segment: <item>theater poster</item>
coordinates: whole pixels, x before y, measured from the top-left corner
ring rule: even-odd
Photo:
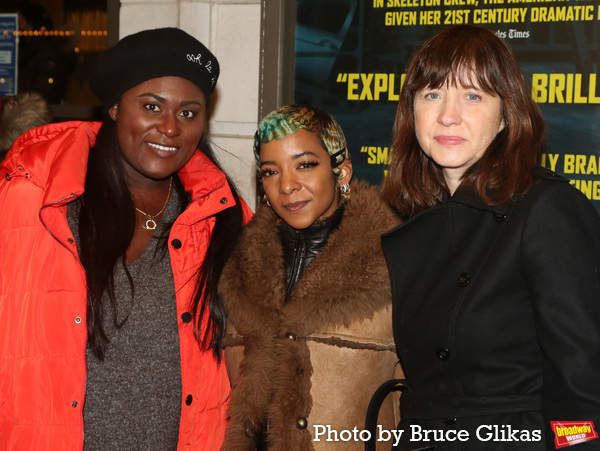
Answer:
[[[600,81],[597,76],[600,57],[600,0],[298,0],[295,45],[295,101],[320,107],[332,113],[341,124],[347,137],[356,177],[378,184],[385,174],[392,137],[392,128],[403,75],[413,52],[427,37],[445,26],[467,23],[485,27],[493,31],[510,45],[532,89],[532,97],[540,105],[548,126],[548,142],[541,164],[565,176],[591,200],[600,213]]]
[[[18,20],[17,14],[0,14],[0,97],[8,95],[15,95],[17,92],[17,72],[18,50],[17,40]]]

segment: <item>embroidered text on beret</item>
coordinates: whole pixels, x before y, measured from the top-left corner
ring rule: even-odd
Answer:
[[[207,97],[214,91],[219,74],[219,64],[215,56],[198,40],[182,30],[175,28],[158,28],[160,29],[145,30],[125,37],[98,57],[91,70],[90,85],[95,94],[109,107],[113,105],[125,91],[147,80],[167,76],[177,76],[190,80],[202,89]]]

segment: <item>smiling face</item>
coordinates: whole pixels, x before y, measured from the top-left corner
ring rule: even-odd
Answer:
[[[414,119],[416,136],[422,151],[442,168],[445,179],[451,194],[456,190],[465,171],[481,158],[498,133],[505,127],[502,117],[502,106],[499,98],[483,91],[478,86],[464,87],[457,81],[456,86],[446,83],[437,89],[425,88],[416,92],[414,100]]]
[[[340,194],[334,178],[329,154],[320,144],[315,134],[302,129],[281,139],[274,139],[262,145],[260,152],[260,171],[263,188],[271,206],[277,215],[290,226],[296,229],[304,229],[321,220],[330,217],[340,205]],[[340,184],[349,183],[352,172],[351,164],[347,159],[339,166],[341,173]]]
[[[118,142],[121,149],[126,173],[131,184],[146,183],[153,180],[162,180],[177,172],[188,162],[195,152],[204,131],[206,119],[206,99],[204,93],[197,85],[186,79],[178,77],[162,77],[146,81],[130,89],[124,93],[118,103],[109,109],[109,113],[117,125]]]

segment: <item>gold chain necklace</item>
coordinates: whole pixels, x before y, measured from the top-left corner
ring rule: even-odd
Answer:
[[[157,226],[157,222],[153,219],[159,216],[164,212],[170,198],[172,187],[172,178],[171,176],[168,193],[165,203],[162,208],[159,212],[153,215],[144,212],[136,207],[136,211],[137,211],[143,215],[148,218],[148,219],[140,225],[146,230],[155,230]]]

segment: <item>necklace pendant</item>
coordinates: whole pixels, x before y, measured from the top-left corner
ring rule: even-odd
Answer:
[[[162,214],[165,210],[167,206],[171,193],[173,181],[172,176],[169,183],[169,188],[166,200],[161,210],[157,214],[151,215],[143,211],[136,207],[135,206],[135,210],[145,217],[150,218],[141,223],[141,227],[146,230],[151,231],[155,230],[157,226],[156,220],[155,222],[154,219]]]
[[[151,218],[150,217],[143,225],[142,223],[142,227],[146,230],[155,230],[157,226],[157,223]]]

